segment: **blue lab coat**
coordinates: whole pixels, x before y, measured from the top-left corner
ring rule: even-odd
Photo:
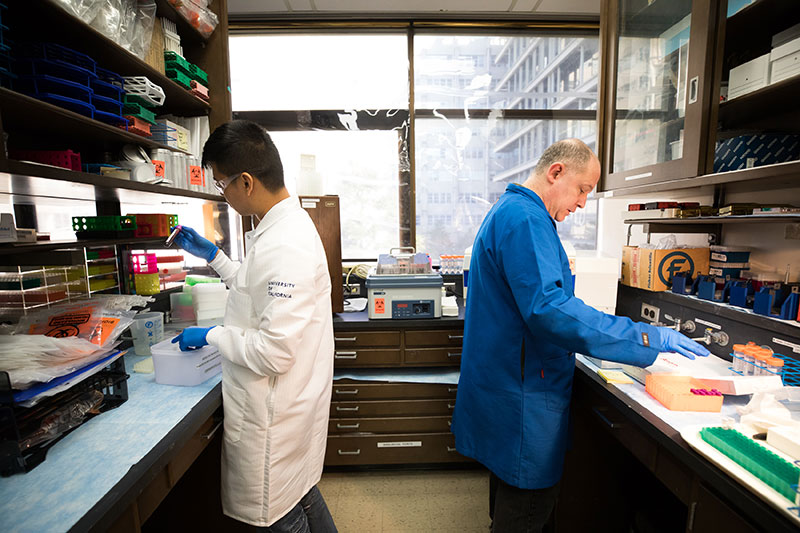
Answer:
[[[472,253],[460,377],[452,426],[458,452],[477,460],[508,484],[525,490],[554,486],[561,479],[566,444],[575,352],[633,365],[648,366],[656,359],[660,342],[659,328],[599,312],[575,297],[568,259],[558,236],[555,224],[538,195],[523,186],[512,184],[487,215],[477,234]]]

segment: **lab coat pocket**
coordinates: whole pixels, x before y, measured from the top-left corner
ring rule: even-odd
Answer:
[[[547,391],[545,397],[547,410],[562,413],[568,409],[570,402],[570,397],[569,393],[565,396],[563,392]]]
[[[241,438],[242,428],[244,420],[244,414],[246,410],[247,396],[245,390],[238,386],[230,383],[223,383],[223,407],[224,417],[223,421],[224,435],[225,439],[232,443],[238,442]]]

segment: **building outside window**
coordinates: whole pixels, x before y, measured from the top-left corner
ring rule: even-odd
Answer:
[[[373,258],[395,246],[411,244],[437,259],[441,254],[458,254],[471,245],[480,223],[509,183],[521,183],[527,178],[543,150],[557,140],[576,136],[595,149],[599,54],[597,37],[541,35],[465,35],[416,33],[411,54],[406,33],[357,35],[329,34],[232,36],[230,40],[233,108],[236,116],[260,121],[272,134],[281,153],[290,192],[296,192],[298,181],[323,180],[325,192],[341,196],[343,258]],[[585,208],[558,225],[559,234],[579,249],[597,248],[597,201],[591,199]],[[409,67],[414,69],[414,102],[410,106]],[[411,135],[410,116],[415,117]]]

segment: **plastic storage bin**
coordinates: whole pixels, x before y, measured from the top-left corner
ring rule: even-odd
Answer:
[[[170,235],[171,228],[179,224],[177,215],[173,214],[129,214],[128,216],[135,217],[136,223],[135,237],[166,237]]]
[[[132,237],[136,228],[136,222],[135,217],[125,216],[91,216],[87,217],[72,217],[73,227],[79,239],[88,238],[113,238]]]
[[[193,350],[185,352],[181,351],[178,343],[173,343],[171,338],[151,346],[151,350],[155,373],[155,381],[160,384],[190,386],[195,386],[220,373],[222,369],[222,356],[217,348],[209,345]]]

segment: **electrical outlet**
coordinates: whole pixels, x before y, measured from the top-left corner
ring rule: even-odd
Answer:
[[[660,310],[658,307],[644,303],[642,303],[641,310],[641,317],[652,322],[659,322],[660,314]]]
[[[350,284],[345,286],[345,292],[349,294],[356,294],[360,291],[360,286],[357,284]]]

